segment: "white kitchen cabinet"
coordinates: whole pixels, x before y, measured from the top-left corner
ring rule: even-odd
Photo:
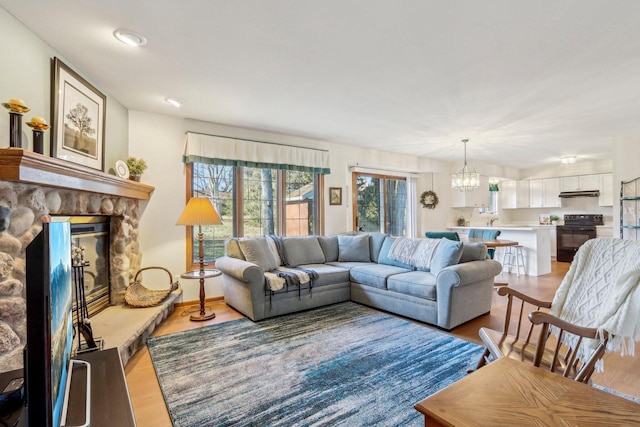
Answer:
[[[612,174],[601,174],[599,177],[600,181],[600,185],[599,187],[600,191],[599,202],[599,206],[613,206],[614,195]]]
[[[450,189],[451,207],[455,208],[472,207],[487,207],[489,202],[489,190],[488,177],[484,176],[480,176],[480,187],[470,192],[463,192],[456,189]]]
[[[529,181],[527,180],[518,181],[514,180],[504,180],[500,182],[500,209],[530,208],[530,194]]]
[[[504,180],[499,182],[499,187],[500,201],[499,205],[501,209],[513,209],[517,207],[516,202],[517,195],[516,182],[515,180]]]
[[[564,192],[571,191],[585,191],[598,190],[600,187],[600,176],[595,174],[593,175],[585,175],[565,177],[560,178],[560,191]]]
[[[535,179],[529,181],[530,197],[529,197],[531,208],[551,207],[560,207],[561,205],[560,199],[558,196],[560,192],[560,180],[557,178],[548,178],[544,179]]]
[[[516,181],[516,208],[530,208],[530,186],[528,180]]]

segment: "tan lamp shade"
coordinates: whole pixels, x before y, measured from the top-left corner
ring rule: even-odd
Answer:
[[[177,222],[176,225],[185,225],[189,226],[198,225],[218,225],[222,224],[222,220],[208,198],[191,198],[188,202]]]

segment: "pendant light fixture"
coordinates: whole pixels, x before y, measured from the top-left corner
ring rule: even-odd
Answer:
[[[480,186],[480,177],[476,169],[467,165],[466,146],[468,139],[463,139],[464,147],[464,166],[451,176],[451,185],[452,189],[456,189],[463,192],[472,191]]]

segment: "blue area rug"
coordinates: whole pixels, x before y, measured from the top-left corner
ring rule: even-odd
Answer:
[[[423,416],[413,408],[414,404],[466,375],[466,370],[474,367],[482,352],[481,347],[426,326],[407,321],[351,302],[347,302],[300,313],[269,319],[256,323],[243,319],[149,339],[148,347],[171,418],[175,426],[213,426],[236,425],[269,426],[332,426],[336,425],[365,426],[377,425],[392,426],[424,425]]]

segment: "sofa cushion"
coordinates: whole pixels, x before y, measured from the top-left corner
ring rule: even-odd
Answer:
[[[325,256],[325,262],[337,261],[339,252],[338,245],[338,237],[334,235],[335,236],[318,236],[318,241],[322,249]]]
[[[328,264],[345,269],[349,270],[353,268],[358,267],[372,265],[374,264],[370,262],[342,262],[336,261],[334,262],[328,262]]]
[[[225,254],[233,258],[245,260],[245,258],[240,247],[238,243],[238,238],[232,238],[225,241],[224,246],[225,244]]]
[[[319,277],[313,281],[313,288],[317,287],[342,283],[348,283],[350,280],[349,270],[329,264],[307,264],[299,266],[299,267],[316,271],[318,273]]]
[[[303,237],[287,237],[283,238],[287,265],[293,267],[303,264],[320,264],[325,263],[325,256],[316,236],[307,236]]]
[[[457,264],[460,260],[463,250],[463,243],[458,241],[454,241],[446,239],[441,239],[435,251],[431,261],[430,270],[433,275],[437,275],[441,270],[449,266]]]
[[[350,271],[351,281],[383,289],[387,289],[387,278],[393,275],[398,274],[405,273],[411,270],[405,268],[382,264],[372,264],[368,265],[352,268]]]
[[[436,301],[437,293],[436,276],[430,273],[419,271],[414,271],[405,273],[393,275],[387,279],[387,290],[426,299]]]
[[[274,269],[278,266],[275,258],[265,238],[243,238],[238,241],[238,243],[246,260],[259,266],[264,271],[270,271]]]
[[[381,248],[378,259],[378,264],[382,264],[400,267],[411,270],[415,269],[411,265],[400,262],[389,258],[389,251],[393,243],[397,239],[394,237],[386,236]]]
[[[386,234],[377,232],[373,232],[375,233],[370,233],[370,248],[371,256],[370,260],[373,262],[377,262],[379,257],[380,252],[385,239],[387,236]]]
[[[479,260],[483,260],[487,259],[487,247],[483,243],[477,242],[472,243],[463,243],[463,248],[461,257],[459,262],[461,263]]]
[[[369,262],[370,260],[369,235],[348,236],[342,235],[338,235],[338,246],[339,250],[338,261],[343,262]]]

